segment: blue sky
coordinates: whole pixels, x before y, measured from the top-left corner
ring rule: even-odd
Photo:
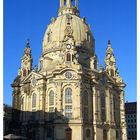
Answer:
[[[111,41],[112,47],[117,60],[117,67],[119,68],[120,74],[123,78],[127,86],[125,89],[125,101],[136,101],[136,0],[79,0],[79,5],[80,13],[81,17],[86,17],[87,23],[89,23],[93,34],[95,39],[96,54],[97,54],[99,61],[99,65],[104,65],[104,58],[108,39],[112,40]],[[19,68],[21,64],[21,57],[22,57],[27,38],[29,38],[32,51],[33,61],[33,65],[38,64],[38,60],[41,54],[42,48],[42,40],[46,29],[48,24],[50,23],[51,17],[57,17],[58,10],[59,6],[59,0],[41,0],[37,1],[33,0],[4,0],[4,103],[8,104],[12,104],[12,91],[11,84],[16,76]]]

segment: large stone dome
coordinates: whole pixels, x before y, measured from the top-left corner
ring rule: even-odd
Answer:
[[[88,24],[86,24],[85,18],[81,18],[75,13],[66,13],[66,12],[64,13],[59,15],[56,19],[52,18],[52,20],[50,24],[48,26],[45,33],[43,41],[43,52],[47,50],[52,48],[53,47],[58,46],[62,43],[64,39],[66,34],[66,30],[68,30],[69,33],[70,31],[72,35],[75,42],[75,45],[80,44],[86,45],[84,46],[86,47],[90,47],[90,48],[94,47],[94,40]],[[68,11],[68,8],[67,9]]]

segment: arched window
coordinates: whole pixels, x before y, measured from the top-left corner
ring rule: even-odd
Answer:
[[[70,62],[71,60],[71,54],[69,53],[67,53],[67,57],[66,58],[67,62]]]
[[[51,90],[49,94],[49,106],[53,106],[54,104],[54,91]]]
[[[66,88],[65,91],[65,116],[70,119],[72,118],[72,89],[70,88]]]
[[[66,88],[65,93],[65,103],[72,103],[72,89],[70,88]]]
[[[90,129],[87,129],[86,132],[86,138],[91,138],[91,133]]]
[[[36,96],[35,92],[32,96],[32,108],[35,108],[36,106]]]
[[[65,116],[70,119],[72,118],[72,105],[66,105],[65,108]]]

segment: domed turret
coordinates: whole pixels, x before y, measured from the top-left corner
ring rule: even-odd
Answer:
[[[43,41],[43,53],[44,53],[49,50],[50,50],[55,47],[59,48],[62,44],[65,39],[67,34],[71,34],[71,36],[73,39],[75,43],[75,47],[76,46],[80,44],[81,45],[89,48],[93,48],[94,46],[94,39],[91,32],[88,23],[87,25],[84,17],[83,19],[79,17],[78,3],[77,0],[75,2],[75,6],[73,6],[70,0],[67,0],[66,5],[65,4],[64,0],[60,0],[60,7],[58,15],[60,15],[55,19],[56,18],[52,18],[52,22],[48,26],[45,33]]]
[[[53,69],[57,69],[54,67],[59,67],[60,65],[64,67],[68,65],[81,65],[84,67],[88,67],[88,68],[92,67],[94,61],[90,58],[93,58],[95,54],[94,51],[94,38],[91,33],[89,25],[86,22],[85,18],[80,18],[79,14],[78,5],[78,0],[75,0],[75,4],[70,0],[60,0],[60,7],[58,12],[58,16],[56,19],[52,18],[51,22],[48,26],[45,33],[43,41],[42,50],[42,56],[41,56],[39,64],[41,64],[42,68],[40,71],[48,71]]]

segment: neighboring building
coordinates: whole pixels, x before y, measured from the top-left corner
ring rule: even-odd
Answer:
[[[8,105],[4,104],[3,107],[3,131],[4,135],[9,133],[10,131],[10,126],[12,119],[12,107]]]
[[[116,61],[110,41],[108,42],[105,59],[105,68],[98,69],[98,59],[95,50],[95,40],[87,23],[85,18],[80,18],[77,0],[75,0],[75,5],[69,0],[60,0],[60,6],[57,18],[52,18],[50,25],[47,28],[44,37],[42,47],[42,53],[39,62],[38,67],[32,70],[32,56],[29,41],[27,42],[22,59],[21,66],[17,76],[12,85],[13,89],[13,108],[16,110],[20,110],[21,131],[22,135],[26,135],[29,139],[38,140],[127,140],[126,124],[125,120],[124,103],[124,92],[125,84],[119,74],[116,65]]]
[[[135,102],[126,102],[125,105],[125,112],[126,116],[127,130],[128,140],[137,140],[137,110],[136,112],[137,108],[137,103]]]

